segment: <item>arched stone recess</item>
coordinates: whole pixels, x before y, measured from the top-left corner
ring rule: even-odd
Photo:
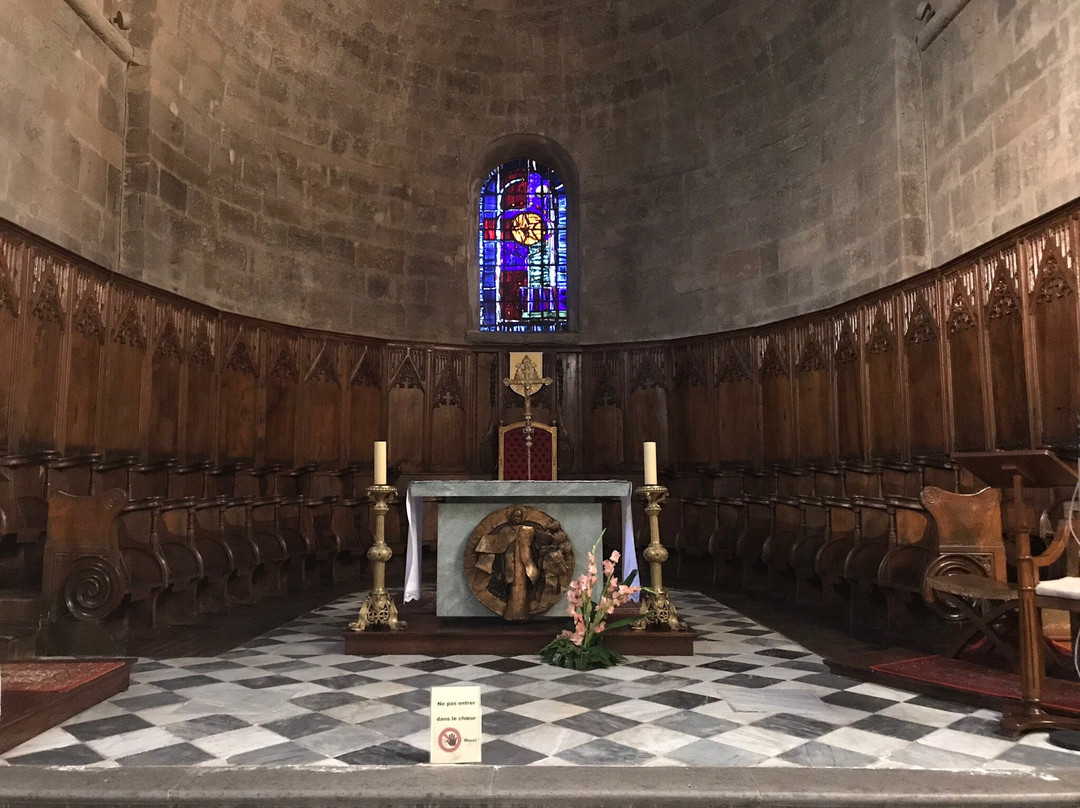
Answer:
[[[517,344],[572,344],[578,342],[580,330],[580,301],[579,232],[581,215],[578,170],[573,158],[558,142],[542,135],[523,133],[505,135],[489,144],[474,161],[469,181],[470,230],[467,235],[468,309],[469,328],[466,334],[467,342],[474,343]],[[567,200],[567,326],[565,330],[554,332],[504,333],[483,332],[479,328],[480,317],[479,248],[478,234],[480,226],[479,205],[481,191],[491,172],[500,166],[517,159],[532,159],[555,171],[564,184]]]

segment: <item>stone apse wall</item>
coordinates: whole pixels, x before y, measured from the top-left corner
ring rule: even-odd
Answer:
[[[1080,4],[1066,0],[1012,0],[977,2],[970,3],[924,55],[921,63],[926,125],[931,257],[937,265],[1080,195],[1080,172],[1076,171],[1080,141]]]
[[[375,435],[390,436],[409,470],[472,473],[492,468],[493,427],[500,411],[496,350],[461,348],[468,323],[468,260],[478,162],[491,142],[514,131],[552,137],[577,163],[581,189],[582,348],[555,351],[560,388],[548,404],[564,427],[567,469],[584,472],[631,468],[639,440],[668,431],[668,458],[684,461],[876,456],[1065,439],[1068,416],[1051,409],[1075,397],[1075,364],[1048,365],[1050,333],[1074,345],[1067,323],[1039,332],[1032,303],[1045,253],[1074,271],[1065,223],[1051,253],[1043,236],[994,260],[978,256],[960,269],[955,257],[1080,194],[1071,160],[1077,135],[1078,4],[1062,1],[972,3],[925,54],[916,49],[910,4],[785,2],[764,21],[755,2],[451,2],[429,4],[368,0],[345,8],[315,0],[238,3],[221,0],[131,0],[133,45],[146,57],[125,71],[60,0],[46,0],[0,33],[0,94],[19,114],[0,118],[4,217],[50,240],[43,244],[11,227],[7,249],[8,302],[4,304],[4,444],[11,450],[47,445],[197,456],[339,461],[365,458]],[[925,308],[943,340],[907,342],[912,317]],[[920,298],[891,285],[934,265],[943,266]],[[130,286],[53,245],[147,284]],[[998,305],[1006,273],[1020,314]],[[319,393],[330,364],[340,392]],[[957,304],[972,316],[951,322]]]
[[[27,3],[16,0],[0,0],[0,125],[0,215],[98,263],[115,269],[119,243],[126,80],[124,65],[61,0]]]

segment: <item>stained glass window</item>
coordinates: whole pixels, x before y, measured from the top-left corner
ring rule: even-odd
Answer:
[[[480,330],[491,332],[546,332],[564,330],[568,322],[567,299],[567,196],[564,184],[553,170],[530,159],[519,159],[504,164],[492,171],[482,188],[479,204],[479,292]]]

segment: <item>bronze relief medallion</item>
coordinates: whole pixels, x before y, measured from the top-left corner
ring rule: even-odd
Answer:
[[[464,555],[464,570],[470,589],[482,604],[508,621],[522,621],[549,610],[565,594],[574,570],[574,550],[571,542],[558,521],[537,508],[515,504],[491,513],[475,527],[466,543]]]

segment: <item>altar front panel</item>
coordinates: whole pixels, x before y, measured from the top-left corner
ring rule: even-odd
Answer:
[[[438,522],[436,615],[440,617],[498,617],[478,600],[471,590],[464,574],[463,560],[466,543],[474,528],[492,512],[507,507],[507,501],[495,502],[448,501],[439,503]],[[535,507],[558,520],[573,545],[575,559],[574,578],[584,572],[587,566],[587,553],[591,551],[602,531],[602,504],[597,502],[549,501],[541,499],[521,499],[519,504]],[[565,593],[543,616],[567,616],[567,599]]]
[[[407,496],[409,519],[409,539],[407,551],[405,600],[419,599],[423,499],[438,499],[437,568],[436,615],[442,617],[498,617],[476,599],[465,577],[463,565],[465,546],[472,531],[489,514],[513,504],[535,507],[560,522],[575,551],[574,576],[584,572],[587,564],[587,553],[593,548],[603,529],[603,501],[622,500],[624,525],[623,548],[624,564],[618,573],[624,578],[628,570],[637,568],[629,501],[631,487],[628,481],[514,481],[459,480],[455,481],[416,481],[410,485]],[[546,612],[546,616],[566,616],[567,601],[564,593],[560,600]]]

